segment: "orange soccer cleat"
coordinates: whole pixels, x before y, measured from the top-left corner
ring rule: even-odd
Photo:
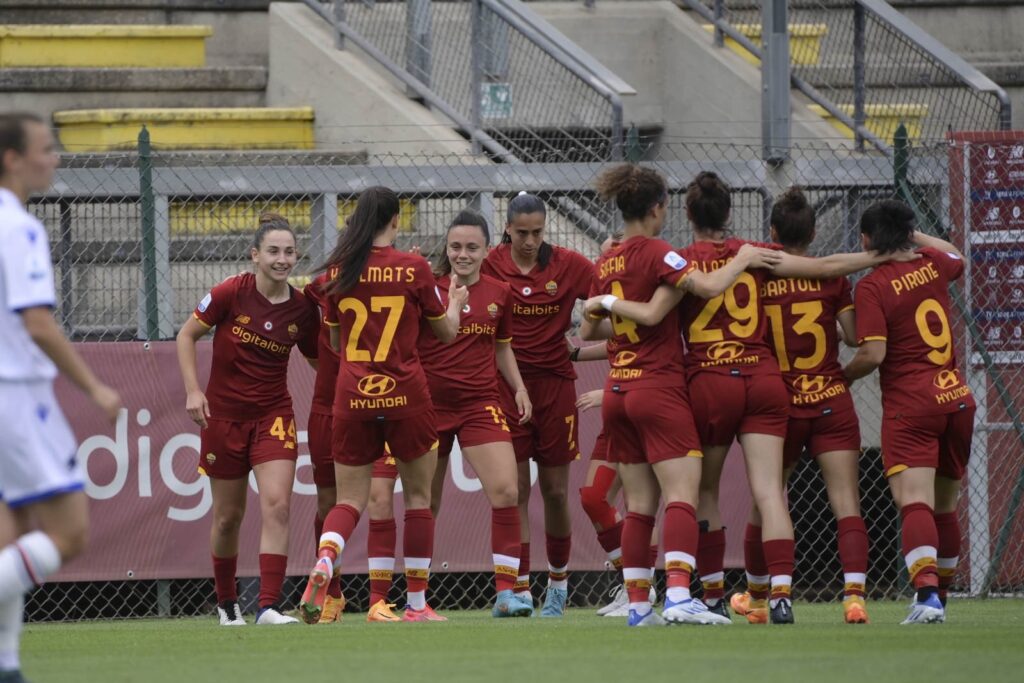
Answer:
[[[325,600],[319,621],[316,623],[321,624],[339,622],[342,620],[342,613],[346,604],[346,600],[343,596],[336,598],[328,595]]]
[[[753,600],[748,592],[733,594],[730,599],[730,605],[734,612],[745,617],[750,624],[768,624],[768,615],[767,602],[764,600]]]
[[[423,610],[416,610],[410,607],[406,607],[402,620],[406,622],[444,622],[449,620],[447,618],[438,614],[427,604]]]
[[[367,622],[398,622],[403,620],[390,610],[396,605],[387,603],[382,599],[370,607],[367,617]]]
[[[320,557],[309,576],[308,582],[300,602],[299,609],[300,615],[307,624],[316,624],[320,620],[327,595],[327,589],[333,573],[333,565],[330,559],[326,557]]]
[[[859,596],[851,596],[844,599],[843,603],[845,619],[845,622],[851,624],[858,623],[869,623],[865,602],[863,598]]]

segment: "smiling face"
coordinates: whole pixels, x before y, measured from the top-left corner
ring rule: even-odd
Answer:
[[[294,235],[289,230],[270,230],[263,237],[259,247],[251,249],[251,257],[257,268],[257,272],[274,282],[282,282],[286,281],[297,262],[298,254]]]
[[[478,226],[466,225],[455,225],[448,231],[447,240],[447,254],[453,273],[463,278],[473,279],[478,275],[482,262],[488,251],[485,237],[482,230]]]
[[[536,261],[540,247],[544,240],[544,233],[546,218],[545,214],[540,212],[517,214],[506,227],[506,231],[511,240],[512,249],[516,256],[525,261],[530,262]]]

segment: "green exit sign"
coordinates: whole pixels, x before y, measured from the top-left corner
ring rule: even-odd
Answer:
[[[512,116],[512,98],[511,85],[507,83],[482,83],[481,88],[481,103],[480,110],[482,119],[506,119]]]

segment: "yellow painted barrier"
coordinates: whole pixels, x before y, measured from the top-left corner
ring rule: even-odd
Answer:
[[[896,130],[901,122],[905,125],[910,140],[917,140],[921,138],[922,120],[928,113],[928,104],[866,104],[865,109],[865,127],[883,141],[891,143]],[[808,106],[812,112],[824,118],[847,138],[854,139],[853,130],[840,122],[819,105],[813,104]],[[839,105],[839,110],[852,118],[854,109],[853,105]]]
[[[148,128],[153,148],[160,150],[191,149],[310,149],[314,147],[314,110],[309,107],[293,108],[126,109],[104,109],[55,112],[53,116],[61,144],[70,152],[135,149],[139,132],[144,123]]]
[[[790,63],[805,66],[813,66],[819,63],[820,57],[821,41],[828,32],[828,26],[824,24],[793,24],[788,26]],[[760,44],[762,31],[762,26],[758,24],[735,24],[735,29],[756,44]],[[755,66],[760,66],[760,61],[732,38],[725,36],[725,45]],[[704,29],[713,33],[714,25],[705,24]]]
[[[222,234],[255,233],[260,213],[271,212],[279,214],[288,220],[297,231],[305,231],[312,222],[312,201],[303,199],[277,201],[225,200],[215,202],[198,200],[172,201],[169,208],[170,233],[179,238],[188,236]],[[416,203],[403,198],[400,202],[399,229],[408,232],[414,230],[416,219]],[[356,204],[354,199],[338,201],[338,229],[342,228],[346,219],[354,212]]]
[[[214,33],[211,26],[116,25],[0,25],[0,68],[25,67],[149,67],[153,68],[184,67],[201,67],[205,65],[205,39]]]

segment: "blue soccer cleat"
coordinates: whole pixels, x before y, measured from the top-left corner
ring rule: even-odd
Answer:
[[[937,595],[933,592],[925,601],[916,601],[911,605],[910,612],[906,619],[900,625],[922,624],[931,623],[943,623],[945,619],[944,609]]]
[[[545,601],[541,611],[541,617],[563,617],[565,608],[567,600],[567,590],[558,588],[547,588]]]
[[[629,627],[643,627],[664,626],[666,623],[662,616],[652,610],[641,616],[635,610],[630,609],[627,623]]]
[[[496,618],[515,617],[528,617],[532,616],[533,610],[533,606],[525,601],[518,598],[511,589],[499,591],[496,597],[495,603],[492,609],[492,616]]]
[[[666,597],[664,608],[661,615],[667,623],[674,624],[721,625],[732,623],[730,619],[710,610],[705,604],[698,599],[694,598],[678,602],[673,602]]]

